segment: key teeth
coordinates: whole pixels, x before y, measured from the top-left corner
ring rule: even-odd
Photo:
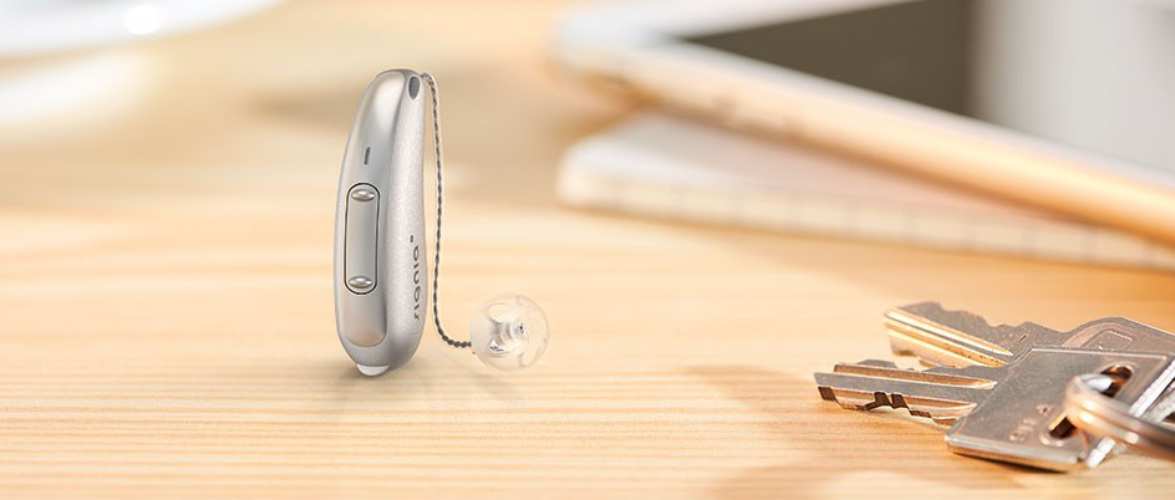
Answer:
[[[896,393],[888,395],[889,406],[895,409],[905,409],[911,416],[931,419],[935,419],[935,415],[928,411],[920,410],[915,407],[911,407],[907,402],[903,394]]]
[[[912,410],[906,402],[904,396],[901,394],[894,394],[880,393],[874,393],[878,404],[891,407],[891,408],[898,409],[904,408],[913,415],[917,416],[914,410]]]
[[[834,365],[833,372],[838,373],[843,372],[854,367],[863,366],[892,369],[898,369],[898,367],[894,361],[873,359],[867,359],[856,363],[838,363]]]
[[[911,408],[902,394],[898,393],[873,392],[874,399],[870,402],[862,404],[839,400],[836,396],[835,391],[829,387],[819,387],[819,391],[823,399],[836,402],[844,408],[859,411],[866,412],[885,407],[896,409],[905,409],[912,415],[918,417],[933,418],[932,413]]]
[[[937,302],[923,302],[890,309],[886,314],[886,327],[890,340],[891,350],[898,355],[913,355],[929,365],[962,366],[977,364],[992,366],[1000,366],[1009,362],[1023,345],[1023,341],[1031,335],[1039,339],[1052,338],[1057,332],[1031,322],[1023,322],[1018,325],[1002,324],[994,325],[982,316],[966,310],[947,310]]]
[[[882,407],[889,407],[896,410],[905,409],[911,415],[917,417],[930,418],[934,417],[932,413],[912,407],[908,403],[904,395],[899,393],[892,393],[874,392],[875,403],[868,405],[867,411]]]
[[[888,360],[868,359],[863,361],[855,364],[858,365],[897,369],[898,367],[895,362]]]
[[[1041,325],[1030,321],[1025,321],[1015,325],[1006,323],[994,324],[990,323],[984,316],[965,309],[946,309],[938,301],[927,301],[898,307],[891,310],[904,312],[935,321],[946,326],[955,327],[960,324],[966,324],[966,321],[948,320],[950,316],[976,322],[981,326],[993,330],[1024,330],[1036,328],[1047,329]]]
[[[818,390],[822,398],[827,401],[835,402],[844,409],[866,412],[884,406],[890,406],[887,394],[879,392],[873,393],[874,400],[866,403],[861,402],[863,398],[859,400],[852,398],[841,398],[837,396],[836,390],[828,386],[818,386]]]
[[[817,388],[823,400],[836,402],[841,408],[861,412],[868,412],[880,408],[887,407],[897,410],[905,409],[911,416],[930,419],[940,425],[952,425],[959,417],[951,415],[939,415],[927,410],[923,410],[910,406],[903,394],[897,393],[874,392],[872,401],[864,403],[852,399],[842,400],[837,397],[834,388],[821,386]]]
[[[900,368],[893,361],[870,359],[856,363],[837,363],[831,372],[818,372],[814,374],[817,388],[823,400],[836,402],[841,408],[858,411],[869,411],[884,407],[906,410],[912,416],[932,419],[937,422],[950,422],[969,411],[990,386],[994,386],[997,378],[990,367],[972,367],[965,369],[940,368],[920,371]]]
[[[917,353],[915,351],[905,346],[895,342],[891,338],[890,348],[891,346],[891,353],[897,356],[913,356]]]
[[[966,377],[976,379],[982,379],[994,382],[999,380],[1004,373],[1002,368],[982,365],[971,365],[962,367],[942,366],[931,366],[921,371],[925,373],[942,375],[956,377]]]
[[[975,321],[989,328],[995,328],[996,326],[989,323],[983,316],[967,310],[961,309],[946,309],[938,301],[928,301],[897,307],[896,310],[906,312],[923,318],[934,319],[939,322],[942,317],[957,317]]]

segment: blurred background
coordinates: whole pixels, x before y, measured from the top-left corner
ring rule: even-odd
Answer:
[[[11,0],[0,5],[0,117],[4,199],[13,209],[8,227],[43,227],[36,237],[13,238],[6,244],[33,250],[63,239],[116,231],[123,217],[177,211],[204,216],[300,212],[320,216],[345,132],[365,79],[388,67],[411,67],[441,75],[449,104],[444,111],[454,190],[462,197],[544,207],[551,203],[658,218],[1061,261],[1165,269],[1175,267],[1174,235],[1162,218],[1173,212],[1170,145],[1173,71],[1166,59],[1173,34],[1171,9],[1163,2],[956,0],[825,5],[745,1],[733,10],[696,0],[674,10],[657,1],[589,3],[576,8],[544,2],[506,2],[489,9],[472,9],[460,2],[363,4],[355,10],[261,0],[241,2]],[[121,214],[82,228],[72,216],[45,221],[47,207]],[[189,231],[183,239],[226,240]],[[877,132],[912,122],[916,128]]]
[[[126,488],[107,492],[228,492],[243,496],[337,497],[394,485],[407,496],[464,498],[568,491],[590,497],[768,498],[778,494],[901,497],[922,489],[942,495],[1143,495],[1172,486],[1164,463],[1133,459],[1093,480],[1070,481],[949,455],[940,430],[889,416],[867,421],[820,401],[810,375],[837,362],[889,356],[881,313],[896,305],[934,299],[985,314],[994,323],[1036,322],[1063,330],[1100,316],[1124,315],[1168,330],[1175,327],[1173,155],[1175,11],[1163,0],[837,2],[594,1],[0,0],[0,330],[1,430],[0,483],[52,490],[62,482]],[[440,313],[457,337],[481,300],[504,290],[526,294],[544,306],[552,324],[552,347],[539,366],[517,379],[486,373],[471,355],[442,346],[430,324],[414,361],[375,382],[360,379],[336,339],[331,283],[334,206],[343,151],[359,98],[374,75],[390,67],[428,71],[440,83],[446,166],[445,247]],[[427,215],[433,213],[432,159],[425,158]],[[983,57],[996,53],[1015,56],[998,65]]]
[[[33,310],[4,308],[6,323],[44,317],[87,292],[102,296],[113,287],[132,296],[162,302],[160,284],[179,296],[211,286],[246,300],[186,305],[170,296],[171,321],[208,314],[210,305],[228,323],[241,307],[273,299],[249,294],[257,284],[237,271],[259,272],[285,282],[315,283],[312,303],[323,331],[333,331],[329,279],[334,198],[341,156],[359,98],[373,75],[394,66],[436,73],[445,96],[444,118],[451,213],[452,249],[460,253],[462,226],[494,237],[494,222],[504,209],[521,216],[509,226],[525,226],[526,213],[553,205],[555,168],[565,147],[627,106],[555,83],[546,64],[549,30],[562,6],[544,2],[510,2],[477,10],[462,2],[411,3],[373,2],[334,6],[312,2],[54,1],[3,3],[0,76],[0,190],[7,297],[28,297],[31,290],[48,292]],[[466,278],[490,281],[468,292],[473,302],[497,290],[515,289],[507,271]],[[93,309],[124,320],[152,307],[113,299]],[[489,245],[474,266],[510,260],[510,250],[528,242],[504,241]],[[50,286],[36,277],[47,273],[65,281]]]

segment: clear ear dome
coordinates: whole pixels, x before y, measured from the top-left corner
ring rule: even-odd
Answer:
[[[523,295],[509,294],[496,297],[484,303],[474,317],[471,324],[471,348],[483,363],[501,370],[517,370],[530,366],[542,357],[548,347],[549,335],[548,323],[544,313],[537,303]]]

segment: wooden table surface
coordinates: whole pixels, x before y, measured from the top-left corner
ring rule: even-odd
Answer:
[[[39,64],[92,61],[100,74],[70,90],[83,95],[100,77],[123,83],[68,110],[0,131],[0,497],[366,498],[1169,498],[1175,488],[1175,465],[1130,454],[1078,475],[1044,473],[952,455],[942,441],[942,429],[899,412],[853,413],[819,399],[810,374],[835,363],[890,356],[880,317],[886,307],[933,298],[1008,323],[1031,319],[1061,329],[1104,315],[1125,315],[1169,330],[1175,327],[1175,275],[1038,262],[803,236],[728,230],[572,210],[558,205],[553,188],[559,156],[573,141],[624,116],[633,104],[553,78],[544,49],[562,4],[543,2],[330,3],[301,1],[215,29],[155,42],[0,65],[0,77]],[[396,65],[433,71],[443,87],[448,169],[445,267],[442,277],[443,319],[461,336],[476,304],[499,291],[523,292],[545,306],[554,334],[545,360],[527,373],[489,372],[472,355],[444,347],[430,326],[415,360],[397,372],[371,380],[358,375],[335,338],[331,287],[333,212],[338,167],[355,105],[372,74]]]

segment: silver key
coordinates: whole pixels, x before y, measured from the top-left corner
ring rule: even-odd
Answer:
[[[965,311],[946,311],[937,302],[925,302],[892,309],[886,313],[886,324],[892,347],[896,354],[916,355],[925,363],[935,366],[965,366],[976,364],[991,366],[1000,366],[1035,346],[1074,347],[1109,351],[1175,352],[1175,335],[1125,318],[1111,317],[1090,321],[1069,332],[1061,332],[1030,322],[1014,325],[992,326],[981,316]]]
[[[832,373],[817,373],[815,377],[822,397],[849,409],[868,410],[880,407],[907,408],[913,415],[927,417],[944,424],[953,424],[944,437],[949,447],[955,453],[1047,469],[1063,471],[1097,466],[1113,453],[1117,443],[1107,439],[1095,439],[1075,430],[1063,417],[1065,385],[1075,376],[1093,373],[1107,374],[1119,381],[1111,390],[1114,398],[1128,405],[1133,415],[1141,415],[1154,406],[1163,390],[1175,379],[1175,358],[1168,354],[1111,352],[1101,350],[1041,347],[1030,349],[1004,366],[935,367],[922,371],[899,369],[893,363],[873,360],[854,364],[838,364]]]
[[[1123,351],[1175,353],[1175,335],[1125,318],[1111,317],[1090,321],[1069,332],[1061,332],[1030,322],[1014,325],[991,325],[981,316],[965,311],[947,311],[934,301],[893,308],[886,313],[886,326],[894,354],[917,356],[924,364],[932,366],[968,366],[974,364],[989,366],[1002,366],[1030,348],[1040,346],[1081,348],[1108,351]],[[1144,418],[1160,420],[1175,412],[1175,387],[1168,390],[1161,400]]]

